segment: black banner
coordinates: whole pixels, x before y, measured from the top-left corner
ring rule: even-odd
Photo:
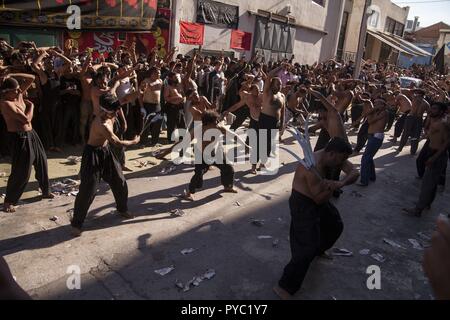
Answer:
[[[67,28],[66,20],[71,15],[67,13],[67,8],[71,5],[77,5],[81,11],[81,30],[96,29],[149,30],[153,24],[158,6],[158,0],[38,0],[0,0],[0,25],[27,26],[41,26],[50,27]]]
[[[239,24],[239,7],[225,4],[220,2],[208,0],[198,0],[197,13],[197,23],[210,24],[230,28],[237,29]]]

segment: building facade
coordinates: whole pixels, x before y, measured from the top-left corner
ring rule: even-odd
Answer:
[[[203,21],[200,12],[206,6],[223,6],[227,13],[236,12],[235,26],[225,26],[217,24],[206,24],[204,32],[204,42],[202,47],[205,52],[217,53],[223,50],[229,55],[240,57],[244,55],[248,58],[256,51],[264,55],[267,61],[295,55],[295,61],[304,64],[310,64],[332,58],[336,55],[339,31],[341,23],[345,0],[297,0],[293,1],[267,0],[263,1],[247,0],[223,0],[219,1],[199,0],[174,0],[172,5],[173,19],[172,43],[179,47],[180,53],[187,54],[192,52],[197,46],[189,45],[180,43],[180,21],[196,23]],[[230,49],[231,36],[234,29],[252,34],[251,46],[246,51]],[[222,14],[218,8],[217,14]]]
[[[366,0],[346,0],[342,21],[347,25],[341,27],[341,32],[340,37],[342,39],[338,51],[338,57],[345,61],[354,60],[358,51],[359,37],[361,30],[361,23],[367,23],[368,30],[365,44],[364,59],[382,62],[388,61],[395,64],[398,58],[398,51],[390,45],[385,42],[378,34],[391,35],[402,37],[404,33],[409,11],[409,7],[401,7],[393,3],[389,0],[377,0],[367,1],[370,5],[368,8],[370,13],[367,20],[363,22]]]

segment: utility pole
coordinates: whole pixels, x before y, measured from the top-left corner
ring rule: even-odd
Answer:
[[[356,56],[355,66],[354,73],[354,79],[359,79],[360,72],[361,70],[362,62],[365,46],[367,34],[367,25],[368,19],[371,15],[367,12],[372,3],[372,0],[365,0],[365,4],[360,29],[360,34],[359,39],[358,50]]]

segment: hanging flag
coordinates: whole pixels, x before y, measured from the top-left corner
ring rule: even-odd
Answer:
[[[204,43],[204,25],[195,23],[192,23],[180,21],[180,43],[188,44],[193,45],[203,45]]]
[[[252,33],[249,33],[238,30],[233,30],[231,34],[231,43],[230,47],[233,49],[240,50],[250,51],[251,49]]]

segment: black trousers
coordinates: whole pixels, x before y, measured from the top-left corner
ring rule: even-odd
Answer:
[[[9,147],[7,129],[6,124],[3,117],[0,114],[0,158],[6,156],[10,154]]]
[[[77,144],[80,140],[80,103],[76,104],[59,105],[56,113],[55,134],[55,147],[62,147],[65,143],[69,143],[73,145]]]
[[[151,144],[154,145],[158,143],[161,132],[161,128],[163,120],[160,112],[154,111],[158,109],[156,104],[151,104],[145,103],[144,106],[147,114],[146,121],[148,125],[146,130],[143,132],[141,142],[145,144],[149,142],[149,135],[151,135]]]
[[[431,205],[436,197],[437,187],[442,174],[446,167],[448,159],[448,156],[446,152],[443,152],[433,163],[430,167],[426,167],[424,175],[422,180],[422,184],[420,193],[419,200],[416,207],[420,210],[423,210]],[[431,157],[435,151],[431,150]]]
[[[184,119],[184,118],[181,113],[182,108],[183,107],[178,105],[174,105],[167,103],[165,108],[165,112],[167,117],[167,131],[168,139],[170,143],[173,143],[172,136],[176,128],[185,128]]]
[[[416,161],[417,172],[419,177],[423,179],[426,169],[426,163],[431,156],[432,156],[434,152],[429,148],[430,142],[428,139],[419,154]],[[440,177],[438,183],[438,185],[443,186],[445,186],[446,182],[446,171],[448,162],[446,162],[444,166]]]
[[[415,155],[417,151],[423,127],[423,119],[420,117],[409,115],[406,118],[403,132],[398,149],[402,150],[408,141],[409,138],[411,138],[411,155]]]
[[[351,115],[352,123],[356,122],[356,120],[360,118],[363,112],[363,105],[361,104],[353,104],[351,108]]]
[[[260,127],[259,125],[259,121],[255,120],[254,119],[250,117],[250,121],[249,130],[253,130],[256,136],[256,140],[257,141],[253,141],[254,144],[256,142],[256,148],[254,148],[255,146],[252,146],[251,153],[251,163],[255,165],[258,164],[260,158],[259,151],[259,145],[260,141],[259,134]],[[250,145],[250,141],[249,137],[247,137],[246,142],[249,146]]]
[[[44,147],[47,151],[50,148],[55,147],[55,137],[53,116],[51,115],[56,114],[57,109],[55,104],[55,106],[48,104],[43,99],[43,103],[37,115],[37,119],[39,124],[39,135],[42,140],[41,140]]]
[[[196,193],[196,189],[199,189],[203,187],[203,176],[208,170],[211,165],[215,166],[220,170],[221,176],[221,183],[225,188],[229,188],[233,187],[234,183],[234,171],[233,167],[229,164],[225,164],[225,155],[223,155],[223,159],[224,163],[220,164],[212,163],[214,164],[208,164],[204,161],[200,164],[195,164],[195,171],[194,175],[191,180],[189,186],[189,191],[192,195]]]
[[[280,129],[279,128],[279,121],[274,117],[261,113],[259,119],[259,123],[260,135],[265,129],[267,133],[267,141],[266,143],[267,151],[266,155],[268,159],[269,158],[272,152],[272,144],[276,144],[277,143],[276,138],[277,137],[272,135],[272,130]],[[260,157],[265,155],[260,154]],[[267,160],[263,160],[264,163]]]
[[[403,132],[406,119],[409,113],[410,112],[408,112],[401,115],[395,124],[395,126],[394,137],[397,138],[401,137]]]
[[[124,112],[127,123],[127,132],[124,133],[124,138],[128,140],[133,140],[136,136],[140,134],[143,128],[144,119],[139,106],[134,104],[128,104],[122,108]]]
[[[33,130],[28,132],[24,132],[8,133],[12,160],[11,174],[8,180],[6,194],[5,203],[13,204],[13,205],[17,204],[25,189],[30,177],[32,166],[34,167],[36,174],[35,176],[44,195],[50,193],[49,186],[47,159],[44,148],[36,132]]]
[[[115,199],[118,211],[124,213],[128,211],[127,200],[128,202],[128,187],[119,162],[115,155],[111,150],[109,146],[103,147],[94,147],[86,144],[83,154],[80,173],[81,179],[81,183],[78,194],[75,201],[74,214],[71,225],[81,230],[89,209],[95,197],[98,186],[102,179],[109,184]]]
[[[115,155],[121,165],[124,166],[126,161],[125,154],[125,147],[112,145],[110,148],[111,148],[111,150]],[[119,139],[123,139],[124,137],[124,129],[122,125],[118,119],[115,120],[113,128],[114,133]]]
[[[233,123],[230,128],[230,130],[235,131],[240,127],[241,127],[244,122],[250,117],[250,112],[248,107],[246,106],[241,108],[237,111],[238,112],[233,113],[236,117],[235,121]]]
[[[322,254],[331,248],[339,238],[343,231],[343,224],[338,210],[329,202],[318,206],[313,200],[300,193],[293,190],[289,201],[291,217],[290,234],[290,242],[292,258],[284,269],[284,272],[279,282],[280,287],[293,295],[300,289],[311,263],[315,257]]]
[[[363,149],[367,142],[368,138],[368,133],[369,125],[367,120],[366,120],[359,129],[357,137],[357,144],[354,150],[355,152],[359,152]]]
[[[330,140],[331,138],[327,130],[323,128],[320,133],[317,141],[316,144],[314,151],[315,152],[319,151],[325,148]]]
[[[397,111],[395,108],[388,108],[388,119],[386,127],[386,132],[390,131],[392,128],[396,117]]]

